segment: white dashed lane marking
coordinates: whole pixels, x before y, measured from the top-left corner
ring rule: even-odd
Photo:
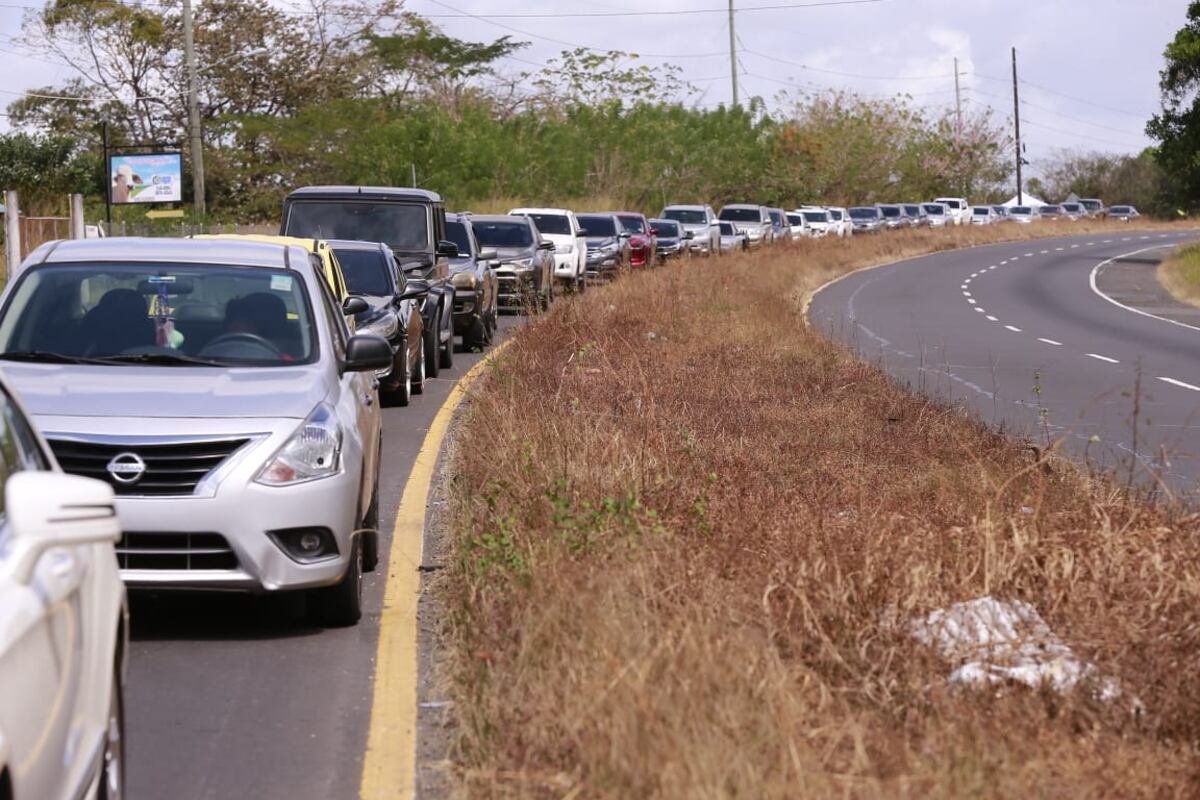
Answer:
[[[1045,338],[1040,338],[1039,336],[1038,341],[1055,346],[1064,346],[1061,342]]]
[[[1007,330],[1018,333],[1022,332],[1020,328],[1012,325],[1006,325],[1004,326]]]
[[[1105,362],[1115,364],[1120,363],[1119,360],[1098,354],[1090,353],[1085,354],[1091,358]]]
[[[1183,388],[1198,392],[1200,392],[1200,386],[1193,385],[1173,378],[1159,376],[1157,379],[1166,383]]]
[[[998,322],[999,321],[997,317],[991,315],[987,315],[986,318],[990,321],[994,322]]]

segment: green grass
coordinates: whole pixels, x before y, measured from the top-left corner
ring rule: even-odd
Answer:
[[[1158,275],[1161,283],[1177,299],[1195,306],[1200,306],[1200,245],[1184,245],[1177,250],[1159,266]]]

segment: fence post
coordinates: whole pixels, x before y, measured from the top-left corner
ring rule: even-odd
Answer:
[[[81,239],[85,238],[85,227],[83,198],[82,194],[72,194],[70,197],[70,238],[75,239]]]
[[[5,253],[7,269],[4,278],[6,279],[19,265],[21,261],[21,253],[18,196],[16,191],[9,190],[5,192]]]

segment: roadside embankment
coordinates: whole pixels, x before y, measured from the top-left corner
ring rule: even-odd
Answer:
[[[1089,232],[1088,228],[999,226],[804,244],[650,271],[588,293],[521,331],[474,396],[462,425],[453,474],[453,550],[445,582],[460,736],[456,761],[468,796],[627,797],[970,796],[1179,796],[1200,793],[1193,752],[1200,740],[1200,526],[1195,515],[1154,506],[891,384],[887,376],[805,326],[800,302],[807,291],[856,267],[1005,238]],[[1121,689],[1104,701],[1090,678],[1066,693],[997,685],[983,691],[953,688],[945,679],[952,666],[914,634],[913,621],[956,602],[987,596],[1029,604],[1075,653]]]
[[[1191,244],[1178,247],[1171,256],[1164,260],[1158,269],[1157,275],[1160,282],[1176,299],[1194,306],[1200,306],[1200,245]]]

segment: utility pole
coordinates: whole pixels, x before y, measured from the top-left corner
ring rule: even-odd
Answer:
[[[736,45],[735,22],[734,0],[729,0],[728,5],[728,19],[730,60],[732,91],[732,103],[735,108],[739,105],[738,81],[736,55]]]
[[[204,166],[197,93],[197,83],[194,46],[193,25],[191,0],[182,0],[182,17],[184,33],[185,59],[185,67],[188,79],[188,115],[191,150],[194,210],[197,217],[202,217],[206,212]]]
[[[962,114],[960,84],[958,58],[954,58],[954,75],[955,87],[956,109],[956,141],[961,140],[962,128]]]
[[[1022,158],[1020,126],[1020,114],[1016,49],[1013,46],[1012,52],[1013,87],[1014,101],[1015,146],[1016,164],[1017,197],[1018,205],[1024,205],[1023,199]]]

